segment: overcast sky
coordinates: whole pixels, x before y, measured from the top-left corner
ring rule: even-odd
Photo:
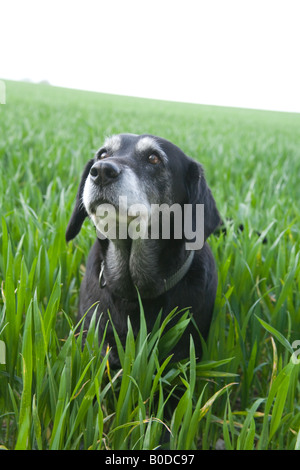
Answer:
[[[35,82],[47,80],[54,85],[109,93],[228,106],[300,112],[300,0],[292,0],[86,0],[82,1],[56,0],[0,0],[0,79],[30,79]]]

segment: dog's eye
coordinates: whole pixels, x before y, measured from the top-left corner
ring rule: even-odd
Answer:
[[[103,151],[99,152],[98,157],[98,159],[102,159],[107,157],[108,156],[108,152],[105,150],[101,150]]]
[[[149,155],[148,159],[149,163],[153,164],[154,165],[158,164],[159,162],[160,164],[160,160],[159,156],[154,153],[150,155]]]

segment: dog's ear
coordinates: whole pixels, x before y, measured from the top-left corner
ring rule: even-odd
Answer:
[[[85,183],[86,179],[88,176],[91,168],[94,162],[94,159],[89,160],[84,169],[81,179],[76,198],[75,205],[74,209],[67,227],[66,232],[66,241],[68,242],[74,238],[78,234],[85,219],[88,215],[82,201],[82,197]]]
[[[202,166],[196,161],[192,160],[188,168],[186,184],[188,195],[188,203],[193,205],[192,211],[194,219],[196,211],[195,208],[197,204],[204,204],[204,242],[222,222],[222,220],[219,213],[214,199],[212,195],[211,191],[206,182]],[[193,230],[195,230],[196,225],[195,220],[193,220]]]

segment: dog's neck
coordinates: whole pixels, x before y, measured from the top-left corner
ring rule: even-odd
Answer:
[[[186,254],[183,241],[181,240],[164,240],[157,244],[157,240],[145,239],[129,240],[120,240],[108,241],[106,249],[104,253],[104,264],[103,275],[106,283],[113,292],[121,297],[130,298],[136,298],[136,287],[142,297],[155,297],[160,290],[165,280],[173,273],[182,266],[186,258]]]

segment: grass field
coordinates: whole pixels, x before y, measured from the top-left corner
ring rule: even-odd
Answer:
[[[42,85],[6,82],[6,104],[0,106],[0,264],[0,447],[11,449],[154,449],[159,447],[163,431],[170,433],[170,449],[300,449],[300,385],[299,381],[300,337],[300,115],[161,102],[68,90]],[[146,331],[141,307],[141,332],[134,340],[130,327],[125,350],[120,351],[122,370],[114,372],[109,369],[109,357],[101,358],[95,321],[90,327],[85,345],[81,346],[82,334],[75,334],[77,299],[87,254],[94,237],[94,229],[87,220],[78,238],[67,245],[64,236],[83,166],[101,144],[104,136],[120,132],[150,133],[169,139],[204,165],[207,180],[223,217],[232,220],[225,236],[217,233],[209,239],[218,267],[219,282],[213,322],[202,361],[196,361],[192,342],[189,361],[171,364],[167,348],[164,357],[158,357],[157,346],[164,334],[164,324],[151,332]],[[171,414],[168,408],[170,395],[179,397],[179,402]],[[184,324],[179,314],[177,328]],[[241,222],[245,228],[243,232],[237,231]]]

